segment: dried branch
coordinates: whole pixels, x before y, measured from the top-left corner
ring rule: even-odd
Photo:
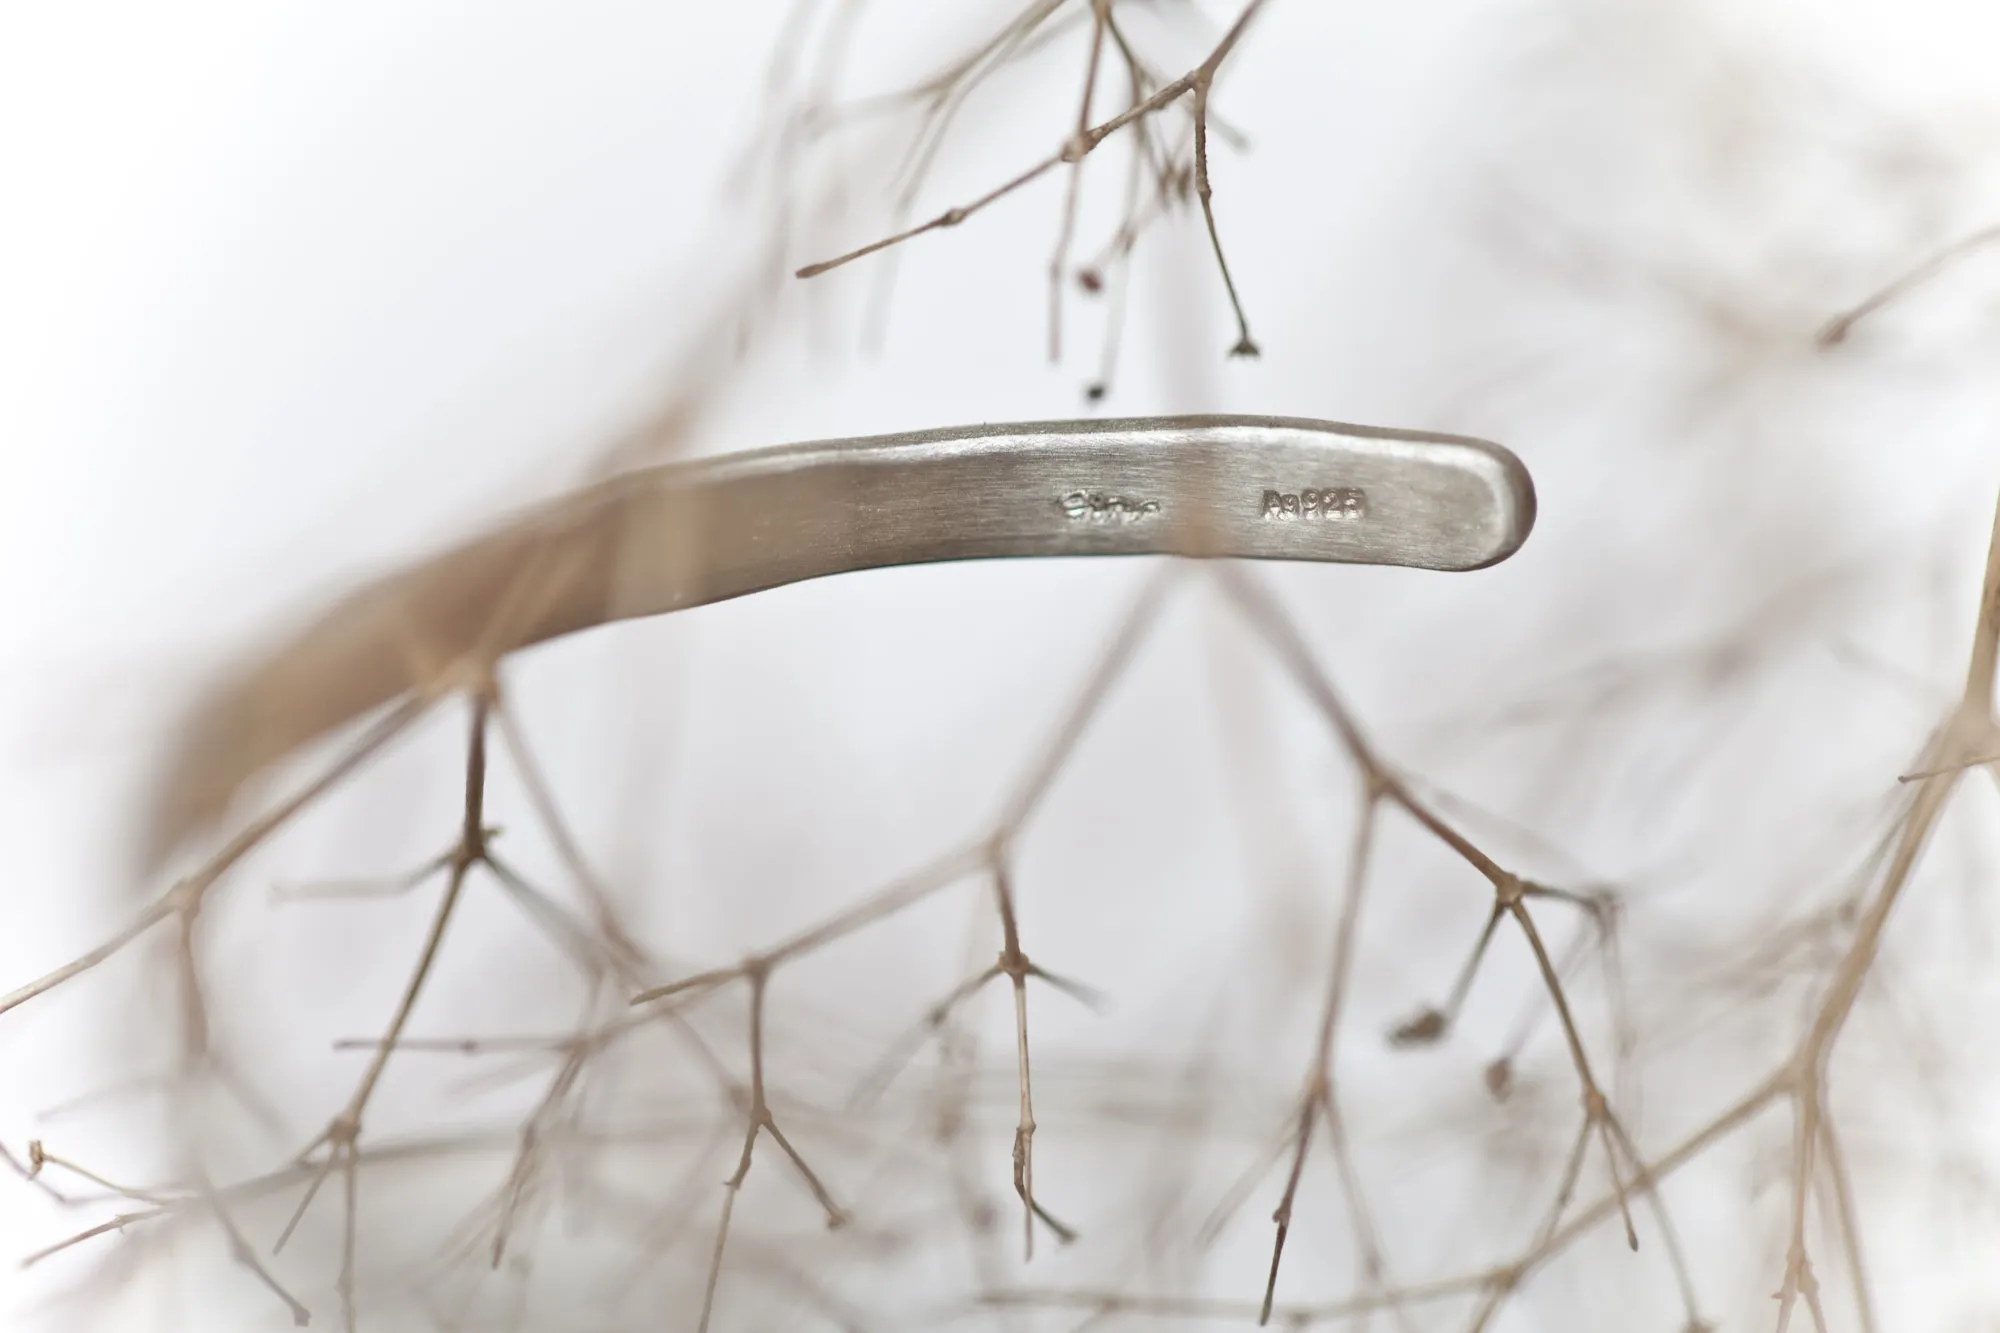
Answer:
[[[1255,356],[1259,353],[1224,253],[1214,214],[1208,164],[1209,103],[1216,75],[1266,1],[1249,0],[1212,51],[1199,65],[1100,123],[1087,123],[1103,39],[1110,29],[1107,0],[1093,0],[1091,55],[1077,128],[1054,153],[966,203],[952,206],[923,223],[901,227],[878,239],[834,257],[804,265],[795,272],[799,279],[813,278],[933,231],[955,227],[1063,165],[1072,166],[1071,191],[1052,264],[1052,353],[1059,350],[1055,319],[1079,181],[1077,169],[1105,140],[1189,96],[1194,135],[1194,188],[1239,332],[1230,356]]]

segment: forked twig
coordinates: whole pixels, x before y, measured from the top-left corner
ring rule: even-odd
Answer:
[[[1022,950],[1012,882],[1006,865],[1011,848],[1114,683],[1124,672],[1178,577],[1171,567],[1149,583],[1122,624],[1043,754],[997,821],[994,832],[967,852],[947,857],[928,869],[730,967],[712,970],[639,992],[630,1002],[637,1007],[665,1000],[684,1004],[738,979],[750,987],[751,1086],[745,1111],[746,1131],[737,1169],[728,1181],[705,1289],[701,1326],[705,1329],[712,1310],[738,1194],[749,1172],[758,1135],[768,1130],[798,1168],[833,1223],[845,1218],[782,1133],[771,1114],[763,1086],[763,1001],[770,978],[779,967],[913,906],[975,871],[985,871],[992,883],[1003,943],[998,961],[932,1007],[917,1035],[939,1030],[958,1005],[997,978],[1007,976],[1014,996],[1020,1112],[1013,1148],[1013,1181],[1024,1208],[1026,1254],[1032,1256],[1034,1224],[1039,1221],[1067,1243],[1076,1233],[1048,1212],[1035,1197],[1033,1175],[1034,1123],[1025,984],[1031,976],[1088,1001],[1089,991],[1040,967]]]
[[[485,856],[486,741],[490,705],[486,695],[475,695],[471,704],[470,734],[464,781],[464,809],[459,842],[449,858],[446,883],[416,961],[386,1029],[345,1106],[296,1158],[306,1164],[322,1147],[325,1152],[291,1216],[280,1233],[273,1251],[282,1250],[305,1216],[321,1187],[335,1169],[341,1170],[344,1203],[339,1291],[345,1326],[352,1333],[358,1327],[355,1294],[356,1218],[358,1199],[358,1147],[367,1108],[431,974],[471,871]]]
[[[795,273],[799,279],[813,278],[933,231],[955,227],[1063,165],[1077,166],[1110,137],[1186,97],[1191,97],[1195,161],[1194,184],[1212,247],[1238,327],[1238,338],[1229,351],[1231,356],[1255,356],[1259,353],[1224,253],[1214,215],[1207,154],[1209,103],[1216,75],[1266,1],[1249,0],[1211,52],[1199,65],[1118,113],[1093,125],[1081,120],[1076,131],[1055,152],[966,203],[953,206],[923,222],[899,228],[885,236],[831,258],[803,265]],[[1087,118],[1101,44],[1108,27],[1103,0],[1093,0],[1092,53],[1082,111]],[[1058,242],[1056,265],[1066,253],[1070,223],[1066,220]],[[1072,198],[1063,211],[1066,219],[1073,213],[1076,176],[1072,174]],[[1059,268],[1054,277],[1058,285],[1062,277]]]
[[[704,1288],[698,1326],[699,1333],[708,1332],[737,1198],[752,1166],[755,1146],[760,1136],[768,1132],[793,1165],[824,1212],[829,1229],[843,1226],[848,1220],[823,1183],[779,1127],[767,1100],[764,1067],[764,1031],[765,999],[771,968],[765,965],[752,965],[744,974],[749,993],[749,1032],[750,1086],[744,1114],[746,1129],[736,1169],[724,1183],[725,1193]]]
[[[1314,659],[1289,617],[1253,578],[1231,566],[1217,572],[1224,588],[1322,715],[1366,784],[1370,810],[1379,802],[1396,806],[1489,882],[1494,895],[1493,906],[1474,957],[1475,965],[1500,918],[1512,919],[1528,946],[1556,1011],[1583,1097],[1586,1132],[1595,1133],[1604,1148],[1629,1245],[1637,1246],[1620,1165],[1624,1135],[1596,1077],[1559,976],[1527,904],[1544,889],[1501,867],[1428,805],[1379,757]],[[1404,1039],[1433,1035],[1447,1021],[1438,1013],[1418,1032],[1404,1032]],[[1469,984],[1470,967],[1453,990],[1459,996]],[[1303,1115],[1298,1160],[1302,1161],[1307,1118]],[[1279,1217],[1279,1251],[1289,1216]],[[1270,1281],[1276,1282],[1276,1254]]]

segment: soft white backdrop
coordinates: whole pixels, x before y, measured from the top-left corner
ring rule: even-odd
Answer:
[[[1112,411],[1260,411],[1469,432],[1509,442],[1538,473],[1544,522],[1517,561],[1463,579],[1360,570],[1285,571],[1277,581],[1363,713],[1420,773],[1528,820],[1602,876],[1682,876],[1678,904],[1775,882],[1910,750],[1958,669],[1994,486],[2000,269],[1975,260],[1833,358],[1810,347],[1817,323],[1935,245],[2000,218],[1991,55],[2000,20],[1979,4],[1363,4],[1275,0],[1217,95],[1253,150],[1216,152],[1216,208],[1264,358],[1226,364],[1227,313],[1192,214],[1143,241]],[[721,382],[709,315],[733,300],[771,199],[723,188],[761,110],[766,66],[788,4],[7,6],[0,26],[0,989],[85,948],[121,901],[131,805],[176,705],[210,665],[364,573],[570,480],[692,364],[722,385],[689,445],[701,451],[976,420],[1080,415],[1101,309],[1070,297],[1064,363],[1046,361],[1044,275],[1061,189],[1055,179],[901,253],[880,348],[864,349],[870,264],[798,292],[748,368]],[[542,654],[520,666],[522,707],[590,846],[615,874],[668,884],[652,915],[678,958],[721,962],[953,843],[991,816],[1145,571],[1091,564],[901,570],[795,588]],[[1045,1006],[1049,1045],[1175,1049],[1200,1005],[1185,977],[1228,988],[1220,940],[1286,938],[1309,993],[1331,910],[1322,854],[1352,800],[1332,754],[1299,749],[1312,724],[1206,603],[1170,624],[1083,754],[1022,874],[1052,886],[1036,920],[1049,964],[1119,998],[1108,1020]],[[1761,611],[1806,572],[1873,570],[1800,613],[1824,642],[1865,650],[1866,670],[1783,674],[1751,703],[1632,709],[1601,764],[1564,766],[1559,742],[1471,728],[1579,663],[1643,653]],[[422,907],[231,930],[244,1045],[302,1107],[337,1086],[325,1040],[379,1025]],[[43,1121],[42,1111],[145,1062],[110,1015],[146,994],[138,968],[0,1019],[0,1142],[104,1132]],[[271,874],[393,869],[434,846],[450,817],[448,739],[305,828]],[[995,89],[945,153],[920,210],[968,197],[1050,150],[1072,113],[1077,59],[1058,53]],[[1423,858],[1364,977],[1385,1020],[1440,992],[1481,906]],[[858,29],[850,88],[889,87],[1007,9],[987,3],[953,16],[893,5]],[[498,925],[466,946],[453,1009],[480,1031],[533,1022],[496,974],[534,956]],[[1958,1283],[1910,1259],[1883,1204],[1884,1310],[1957,1319]],[[899,942],[933,996],[956,978],[967,928],[955,917],[917,922]],[[847,210],[818,235],[837,250],[881,231],[881,146],[854,163]],[[73,1224],[0,1178],[0,1253],[28,1253]],[[889,1011],[896,986],[846,978],[825,1018]],[[1085,204],[1086,237],[1103,234],[1120,171],[1104,162]],[[1259,1287],[1262,1195],[1232,1292]],[[1360,1041],[1349,1077],[1391,1083],[1400,1067]],[[1097,850],[1123,868],[1105,884],[1062,874]],[[1281,770],[1229,758],[1244,735]],[[1258,906],[1250,886],[1275,879],[1298,889]]]

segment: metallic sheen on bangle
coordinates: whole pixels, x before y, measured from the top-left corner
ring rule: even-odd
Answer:
[[[401,696],[433,696],[527,646],[612,622],[675,611],[828,575],[903,564],[991,558],[1160,555],[1378,564],[1471,571],[1504,560],[1524,542],[1535,520],[1535,495],[1525,467],[1503,447],[1471,438],[1277,417],[1201,416],[984,425],[802,444],[671,464],[619,475],[521,513],[467,542],[364,586],[216,683],[186,721],[157,792],[145,851],[152,861],[221,817],[246,781],[335,728]]]

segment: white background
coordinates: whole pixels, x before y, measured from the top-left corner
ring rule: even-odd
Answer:
[[[1216,152],[1217,215],[1264,357],[1225,363],[1232,331],[1194,213],[1142,241],[1113,412],[1258,411],[1467,432],[1508,442],[1537,472],[1543,523],[1516,561],[1464,578],[1362,570],[1284,570],[1274,579],[1366,719],[1416,772],[1531,825],[1594,877],[1671,886],[1636,951],[1655,1008],[1675,1009],[1669,948],[1749,903],[1821,892],[1866,849],[1851,811],[1879,798],[1955,684],[1994,490],[2000,269],[1975,259],[1828,356],[1811,347],[1817,324],[1937,245],[1997,220],[1992,12],[1975,4],[1274,4],[1234,60],[1216,105],[1254,146]],[[877,263],[793,289],[746,367],[725,374],[712,319],[754,265],[773,197],[723,188],[756,123],[782,4],[9,6],[0,28],[0,988],[86,948],[131,897],[124,841],[159,741],[203,671],[355,578],[562,484],[694,373],[715,393],[686,447],[701,451],[972,421],[1080,415],[1102,308],[1069,296],[1064,361],[1047,362],[1045,272],[1061,199],[1057,178],[902,251],[879,348],[862,337]],[[721,964],[976,831],[1034,751],[1145,571],[1109,564],[897,570],[792,589],[547,652],[520,665],[521,706],[591,849],[621,882],[650,884],[644,916],[675,957]],[[1049,963],[1113,994],[1109,1019],[1048,1007],[1048,1049],[1181,1051],[1209,992],[1249,973],[1312,1010],[1351,790],[1340,763],[1220,609],[1203,601],[1164,629],[1026,857]],[[1880,1307],[1918,1327],[1973,1327],[1969,1263],[1903,1219],[1945,1217],[1925,1181],[1961,1187],[1984,1151],[1975,994],[1979,880],[1943,874],[1909,932],[1966,949],[1904,960],[1944,990],[1907,1003],[1961,1092],[1930,1119],[1895,1059],[1847,1085],[1891,1088],[1853,1113],[1883,1183],[1870,1205]],[[324,1042],[379,1023],[422,920],[423,906],[271,912],[224,938],[239,1039],[307,1137],[348,1074]],[[136,966],[0,1019],[0,1143],[40,1137],[146,1171],[112,1120],[47,1120],[48,1107],[158,1060],[116,1015],[153,994]],[[1403,1127],[1419,1113],[1373,1032],[1441,990],[1484,909],[1479,887],[1421,851],[1396,850],[1349,1073]],[[448,737],[311,822],[262,875],[388,871],[417,859],[450,828]],[[1683,680],[1568,732],[1490,724],[1588,662],[1649,660],[1736,624],[1788,643],[1748,689]],[[975,194],[1053,148],[1074,112],[1074,41],[978,102],[919,203],[920,215]],[[909,976],[829,975],[824,1021],[867,1051],[955,981],[971,916],[917,922],[886,955]],[[850,90],[893,88],[1005,12],[992,4],[876,15],[858,29]],[[469,1031],[535,1026],[520,968],[552,966],[504,925],[475,922],[444,1005]],[[896,136],[853,139],[849,199],[792,264],[878,235]],[[1764,1317],[1772,1212],[1717,1213],[1758,1240],[1720,1244],[1714,1304]],[[87,1223],[0,1179],[0,1254],[26,1253]],[[1275,1182],[1267,1182],[1219,1289],[1255,1294]],[[162,1327],[209,1327],[200,1288],[134,1302]],[[1106,234],[1121,172],[1094,163],[1080,251]],[[1269,1034],[1276,1109],[1308,1049]],[[1995,1213],[1940,1223],[1976,1251]],[[230,1298],[248,1327],[276,1326],[268,1303]],[[985,1152],[1004,1167],[1006,1098]],[[1171,58],[1199,58],[1198,22]]]

